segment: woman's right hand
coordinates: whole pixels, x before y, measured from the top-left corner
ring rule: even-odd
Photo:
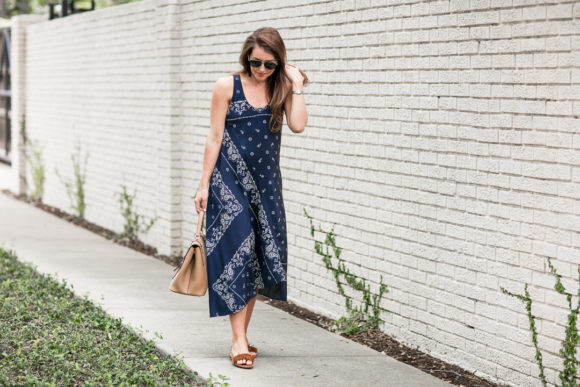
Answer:
[[[195,203],[196,212],[199,214],[202,209],[206,213],[207,211],[207,203],[209,191],[208,188],[199,188],[198,192],[194,201]]]

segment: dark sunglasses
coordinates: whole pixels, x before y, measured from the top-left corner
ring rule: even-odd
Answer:
[[[264,61],[264,64],[265,68],[271,70],[276,68],[278,64],[276,62],[268,61]],[[251,66],[257,68],[261,67],[262,63],[262,60],[250,59],[248,57],[249,62]]]

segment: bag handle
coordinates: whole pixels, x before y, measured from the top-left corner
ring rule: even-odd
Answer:
[[[204,217],[205,213],[205,210],[201,209],[200,209],[196,231],[196,237],[202,236],[201,235],[201,231]]]

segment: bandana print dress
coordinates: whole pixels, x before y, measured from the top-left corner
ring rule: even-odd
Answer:
[[[210,179],[206,218],[206,238],[209,308],[210,317],[229,315],[244,308],[256,292],[275,299],[286,300],[287,242],[285,213],[282,194],[282,179],[279,165],[281,138],[281,132],[271,134],[268,125],[271,114],[269,105],[258,108],[251,106],[245,96],[239,74],[233,74],[234,88],[232,100],[227,111],[223,138],[220,152]]]

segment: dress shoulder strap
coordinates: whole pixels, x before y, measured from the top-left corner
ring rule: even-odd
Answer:
[[[232,101],[235,101],[243,97],[243,95],[241,85],[241,79],[239,74],[233,74],[233,83],[234,87],[233,88],[233,92]]]

